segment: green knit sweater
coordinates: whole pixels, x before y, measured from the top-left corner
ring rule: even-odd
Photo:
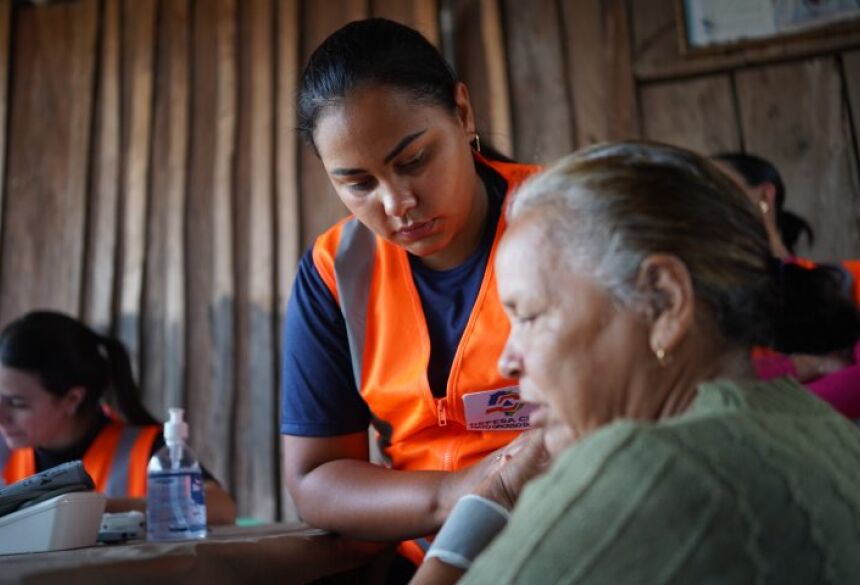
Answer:
[[[793,381],[785,379],[768,382],[715,382],[702,385],[691,408],[683,415],[657,423],[622,421],[606,426],[565,451],[549,472],[526,488],[506,529],[478,559],[461,583],[512,583],[545,584],[566,583],[635,584],[770,583],[779,584],[860,583],[860,429]]]

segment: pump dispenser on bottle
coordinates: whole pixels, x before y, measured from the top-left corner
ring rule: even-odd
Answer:
[[[152,540],[182,540],[206,537],[206,511],[201,468],[195,456],[185,442],[188,436],[188,425],[183,420],[183,408],[169,408],[169,421],[164,424],[163,433],[165,444],[150,460],[148,467],[147,508],[147,539]]]

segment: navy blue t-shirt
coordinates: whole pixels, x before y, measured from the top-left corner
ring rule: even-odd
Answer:
[[[283,342],[283,364],[281,408],[281,433],[300,436],[332,436],[364,431],[370,423],[370,412],[354,383],[345,323],[339,306],[314,266],[311,250],[307,250],[300,261],[286,313]],[[507,187],[503,178],[487,167],[476,165],[488,193],[489,209],[485,231],[478,249],[462,264],[452,269],[439,271],[427,267],[416,257],[409,255],[410,266],[427,322],[432,350],[428,366],[428,381],[435,396],[444,396],[452,363],[482,282]]]

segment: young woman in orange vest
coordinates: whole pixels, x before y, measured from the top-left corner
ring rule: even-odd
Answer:
[[[286,316],[281,423],[287,484],[304,521],[354,537],[396,541],[431,535],[440,527],[450,508],[484,476],[496,472],[502,448],[516,449],[509,444],[528,424],[528,407],[519,402],[515,382],[499,373],[497,363],[509,326],[496,292],[493,256],[505,225],[502,210],[518,183],[538,170],[535,166],[512,163],[481,150],[469,93],[431,43],[408,27],[381,18],[350,23],[329,36],[314,53],[303,73],[298,100],[298,130],[320,159],[337,194],[352,214],[321,235],[300,262]],[[369,462],[368,425],[374,425],[385,466]],[[423,540],[402,545],[401,554],[419,562]]]
[[[786,195],[784,183],[775,165],[763,157],[739,152],[728,152],[712,156],[714,161],[744,192],[759,209],[775,258],[811,269],[818,268],[814,262],[795,256],[795,248],[804,234],[811,245],[814,240],[814,233],[810,225],[802,218],[784,208]],[[762,378],[769,379],[789,374],[804,383],[815,393],[843,414],[851,418],[860,419],[860,343],[851,348],[826,355],[795,355],[787,356],[760,349],[756,351],[756,368]],[[846,291],[860,305],[860,260],[844,260],[836,266],[820,265],[821,269],[843,271]],[[818,318],[814,311],[810,311],[810,319]]]
[[[9,324],[0,334],[0,428],[4,441],[0,443],[0,466],[6,484],[69,461],[81,459],[99,491],[108,496],[108,511],[144,510],[148,460],[164,443],[160,426],[139,401],[126,350],[118,340],[97,334],[79,321],[61,313],[41,311],[30,313]],[[235,504],[208,472],[204,472],[208,520],[210,524],[232,523],[235,519]],[[108,398],[113,398],[109,415],[104,405]]]

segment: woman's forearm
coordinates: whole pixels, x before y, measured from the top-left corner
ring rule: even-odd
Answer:
[[[434,558],[422,563],[418,570],[408,585],[452,585],[460,580],[464,573],[462,569],[449,565]]]
[[[541,449],[533,448],[532,442],[542,447],[542,441],[534,441],[535,436],[528,433],[469,467],[455,472],[431,471],[399,471],[372,464],[367,459],[367,433],[321,438],[284,436],[285,469],[287,483],[302,519],[309,524],[358,539],[392,541],[412,539],[437,532],[459,499],[490,479],[508,490],[518,490],[522,482],[508,472],[513,469],[538,471],[544,467]],[[529,466],[507,466],[502,463],[527,446],[516,460],[529,459]]]
[[[334,531],[353,538],[396,541],[424,536],[436,532],[457,500],[476,483],[481,470],[475,469],[453,473],[437,471],[395,471],[360,460],[341,459],[327,462],[315,468],[291,486],[291,491],[303,520],[314,526]]]

